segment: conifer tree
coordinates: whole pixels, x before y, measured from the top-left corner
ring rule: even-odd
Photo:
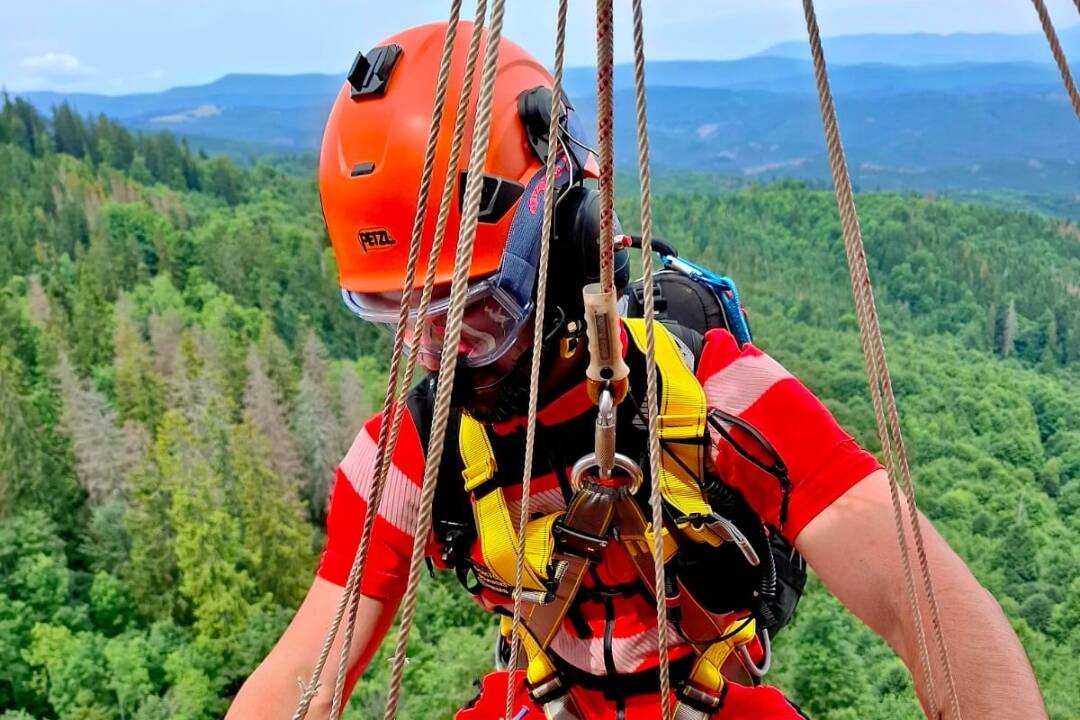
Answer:
[[[295,481],[276,472],[268,460],[272,456],[271,445],[250,417],[234,427],[230,437],[230,449],[233,460],[233,475],[229,485],[232,495],[230,501],[238,517],[248,566],[258,593],[270,593],[276,602],[288,607],[300,601],[309,583],[314,564],[312,531],[306,520],[306,513],[297,495]]]
[[[241,630],[251,607],[253,583],[248,573],[240,568],[245,555],[239,523],[229,512],[221,476],[215,472],[191,427],[181,417],[168,415],[170,444],[160,444],[155,458],[162,484],[170,490],[171,500],[167,515],[175,535],[174,550],[179,578],[177,590],[191,605],[196,635],[205,638],[225,638]]]
[[[54,145],[57,152],[66,153],[81,159],[87,153],[87,132],[82,120],[66,102],[55,109],[53,116]]]
[[[266,458],[274,472],[294,489],[299,487],[303,470],[288,423],[285,411],[279,399],[278,394],[266,372],[256,348],[252,346],[249,350],[247,361],[248,378],[244,398],[244,417],[269,441]]]
[[[1004,319],[1002,335],[1001,353],[1002,357],[1007,357],[1013,353],[1015,349],[1015,343],[1018,330],[1018,319],[1015,301],[1015,298],[1011,298]]]
[[[347,451],[355,436],[360,430],[371,414],[373,409],[359,368],[356,362],[346,362],[341,365],[339,388],[339,413],[341,417],[342,440],[340,448],[343,453]]]
[[[28,408],[20,393],[21,371],[17,360],[6,352],[6,348],[0,346],[0,519],[11,513],[25,496],[42,484],[43,460],[39,433],[33,427]]]
[[[255,344],[255,349],[263,368],[275,386],[280,401],[285,404],[291,403],[296,393],[297,377],[292,354],[281,338],[275,331],[273,322],[269,316],[264,315],[259,330],[259,334]]]
[[[326,379],[328,368],[323,345],[315,333],[308,331],[304,338],[301,353],[301,377],[296,398],[295,427],[299,438],[306,475],[304,494],[315,521],[321,523],[325,515],[336,465],[341,459],[341,430],[334,417],[332,400],[327,390]]]
[[[151,314],[148,319],[150,343],[153,353],[154,368],[159,377],[170,380],[175,370],[180,344],[180,340],[184,327],[184,322],[179,312],[170,309],[160,314]]]
[[[141,329],[132,316],[133,309],[130,299],[122,294],[114,305],[114,324],[113,339],[114,361],[114,390],[116,403],[122,417],[140,422],[154,428],[164,405],[164,386],[154,369],[148,345],[143,339]]]
[[[77,477],[91,504],[98,504],[124,497],[127,491],[127,475],[132,469],[133,459],[125,454],[125,443],[116,422],[116,413],[102,394],[81,380],[63,352],[56,367],[56,375],[60,385],[63,402],[62,421],[65,433],[70,439]]]

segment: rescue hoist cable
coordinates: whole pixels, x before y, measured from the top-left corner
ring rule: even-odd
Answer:
[[[1061,77],[1075,113],[1080,120],[1080,95],[1072,75],[1063,49],[1044,0],[1032,0],[1048,42],[1055,61],[1058,67]],[[1077,6],[1078,12],[1080,12],[1080,0],[1074,0]]]
[[[921,610],[915,587],[901,504],[899,483],[903,484],[908,513],[936,643],[945,676],[950,709],[957,720],[962,717],[925,550],[910,470],[903,440],[875,303],[850,179],[831,92],[820,34],[812,0],[802,0],[805,14],[830,165],[841,222],[865,363],[867,368],[878,433],[889,469],[890,491],[905,576],[930,703],[936,710],[937,702],[922,621]]]
[[[655,290],[653,282],[651,179],[650,151],[648,135],[643,26],[644,22],[641,0],[632,0],[635,101],[640,189],[640,208],[644,319],[646,342],[646,360],[649,473],[653,563],[655,572],[655,591],[660,689],[660,709],[663,720],[669,718],[670,676],[668,645],[668,622],[663,533],[663,501],[659,479],[661,471],[655,328]]]
[[[392,352],[376,459],[377,474],[373,482],[358,549],[311,677],[303,692],[293,715],[294,720],[304,718],[320,686],[320,680],[347,606],[349,610],[349,620],[345,629],[335,681],[330,719],[338,718],[341,697],[363,574],[369,549],[372,530],[379,506],[389,465],[385,460],[394,450],[387,452],[390,425],[403,403],[396,400],[400,360],[404,344],[404,331],[409,313],[412,288],[416,273],[432,173],[447,91],[455,37],[460,16],[461,0],[452,0],[440,63],[415,217],[399,312],[399,319]],[[408,387],[407,379],[401,385]]]
[[[486,43],[482,76],[470,149],[469,165],[462,206],[460,232],[457,244],[440,366],[440,376],[434,404],[432,423],[414,535],[407,587],[403,600],[384,716],[384,720],[395,719],[399,701],[408,640],[412,625],[428,536],[432,522],[432,505],[444,448],[464,312],[478,221],[485,163],[490,142],[495,81],[505,8],[505,0],[494,0]]]
[[[556,185],[557,152],[561,145],[561,121],[564,110],[562,100],[562,84],[568,0],[559,0],[557,11],[555,52],[547,156],[545,160],[544,208],[539,254],[533,337],[529,385],[529,395],[522,477],[522,488],[518,524],[512,622],[509,639],[510,643],[505,718],[513,718],[514,683],[521,643],[519,638],[527,524],[530,518],[530,498],[539,390],[539,378],[544,340],[545,313],[550,249],[557,192]]]

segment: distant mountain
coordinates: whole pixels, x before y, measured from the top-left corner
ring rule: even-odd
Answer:
[[[932,65],[975,62],[1050,62],[1050,51],[1044,34],[965,33],[949,34],[914,33],[910,34],[863,34],[824,38],[823,43],[827,59],[831,65],[845,65],[865,63],[883,63],[905,66]],[[758,55],[809,61],[808,43],[803,41],[791,41],[771,46]],[[1080,24],[1069,27],[1058,27],[1058,34],[1067,57],[1075,58],[1080,52]]]
[[[855,179],[869,186],[893,189],[1038,192],[1080,196],[1080,131],[1042,37],[995,35],[929,36],[835,37],[831,78]],[[798,57],[764,55],[730,61],[670,61],[649,63],[647,70],[654,163],[659,171],[711,173],[751,179],[785,176],[826,180],[828,176],[811,65]],[[224,150],[236,156],[311,153],[318,149],[324,121],[344,76],[311,74],[294,76],[228,75],[208,85],[176,88],[160,93],[121,96],[75,95],[41,92],[23,94],[43,111],[67,100],[83,114],[107,114],[140,131],[169,130],[209,149]],[[571,67],[564,78],[568,94],[590,123],[594,114],[594,70]],[[619,118],[633,116],[631,67],[616,67]],[[619,121],[617,161],[628,170],[635,165],[633,123]],[[973,57],[1029,58],[1020,51],[1033,38],[1042,43],[1040,61],[976,62]],[[868,56],[875,42],[875,57],[942,60],[939,64],[843,62]],[[1080,59],[1080,27],[1062,33]],[[784,54],[786,45],[769,51]]]
[[[1053,91],[1061,85],[1061,78],[1055,66],[1049,63],[1019,62],[964,62],[938,65],[901,66],[878,63],[840,65],[830,68],[830,79],[835,92],[877,95],[891,95],[904,92],[929,91],[963,93],[993,91]],[[807,60],[768,56],[755,57],[729,61],[659,61],[647,63],[646,76],[650,87],[681,87],[716,88],[816,94],[811,63]],[[570,68],[565,73],[564,86],[571,97],[591,96],[595,91],[595,70],[591,68]],[[622,64],[615,68],[616,89],[631,89],[633,85],[632,65]]]

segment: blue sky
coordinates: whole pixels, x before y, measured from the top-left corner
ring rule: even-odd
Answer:
[[[343,72],[355,54],[401,28],[446,17],[447,0],[106,0],[34,0],[6,4],[0,29],[0,84],[14,90],[47,89],[118,94],[205,83],[230,72],[290,73],[311,72]],[[800,2],[793,0],[645,0],[648,56],[657,59],[724,59],[749,55],[777,42],[806,38]],[[817,0],[819,20],[825,36],[869,32],[1035,32],[1039,27],[1030,0]],[[553,2],[542,0],[509,0],[506,34],[548,62],[553,44]],[[572,65],[590,64],[593,57],[592,15],[595,5],[589,0],[572,0],[567,62]],[[1074,0],[1047,0],[1059,27],[1077,23]],[[621,60],[629,53],[628,0],[617,0],[623,31],[616,49]]]

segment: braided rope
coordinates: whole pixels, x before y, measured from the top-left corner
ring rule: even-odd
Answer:
[[[365,515],[359,547],[311,677],[293,714],[294,720],[305,718],[319,687],[321,676],[340,626],[346,605],[349,605],[349,621],[345,629],[335,680],[330,718],[337,718],[341,708],[341,698],[347,667],[363,575],[369,550],[372,530],[381,500],[389,465],[384,459],[394,451],[387,452],[388,428],[399,407],[392,400],[396,397],[400,360],[404,344],[404,335],[419,255],[438,137],[447,91],[453,47],[460,15],[461,0],[452,0],[438,75],[411,241],[390,366],[376,461],[377,473]]]
[[[669,720],[670,676],[668,642],[668,623],[663,536],[663,500],[659,482],[661,449],[659,440],[657,372],[655,352],[655,304],[653,280],[652,221],[650,149],[648,138],[642,0],[632,0],[635,100],[640,184],[643,297],[646,338],[646,363],[649,459],[651,483],[650,500],[653,541],[653,553],[660,683],[660,703],[662,720]]]
[[[1032,0],[1061,76],[1066,90],[1076,115],[1080,119],[1080,94],[1074,81],[1063,49],[1044,0]],[[1078,11],[1080,11],[1080,0],[1075,0]]]
[[[600,197],[600,220],[599,279],[602,291],[607,292],[614,290],[614,169],[613,146],[614,44],[614,19],[613,0],[596,0],[597,36],[597,141],[599,149],[600,176],[598,182]]]
[[[485,15],[487,11],[487,0],[477,0],[471,33],[458,105],[446,168],[432,243],[413,328],[413,337],[418,337],[428,314],[439,259],[442,255],[450,209],[450,201],[457,186],[457,175],[465,124],[468,119],[477,56],[483,34]],[[376,455],[377,478],[383,485],[389,473],[405,413],[397,410],[394,414],[385,452]],[[421,345],[414,343],[409,349],[408,357],[397,388],[396,408],[404,408],[415,373]],[[356,612],[360,605],[361,580],[357,585],[349,609],[349,623],[346,638],[346,649],[351,643],[352,635],[351,631],[356,621]],[[389,419],[384,416],[379,435],[390,425]],[[361,538],[369,538],[370,526],[366,525]],[[367,558],[366,551],[363,557],[357,554],[362,568]],[[423,192],[420,202],[427,204],[428,194]]]
[[[545,168],[545,196],[540,249],[529,387],[529,395],[522,479],[522,492],[518,525],[512,623],[510,636],[511,648],[508,666],[508,679],[504,718],[513,718],[514,682],[520,646],[518,634],[521,621],[521,600],[524,568],[526,529],[530,514],[530,497],[539,389],[539,379],[544,336],[545,314],[550,247],[556,200],[556,172],[557,152],[560,145],[560,119],[563,113],[562,96],[562,85],[568,0],[559,0],[557,14],[555,55],[553,76],[551,113],[548,131],[548,149]]]
[[[959,720],[962,716],[937,604],[919,520],[912,479],[903,440],[865,254],[859,223],[830,87],[813,0],[803,0],[830,163],[840,216],[860,331],[879,437],[889,466],[890,488],[898,539],[904,564],[906,586],[916,627],[916,636],[931,706],[936,709],[937,701],[921,615],[904,528],[904,519],[897,484],[902,481],[907,502],[908,518],[911,525],[937,648],[943,666],[952,714]]]
[[[450,398],[456,370],[456,361],[477,227],[484,166],[489,146],[496,72],[506,0],[494,0],[485,53],[482,78],[476,113],[455,263],[440,370],[440,380],[434,406],[432,426],[414,538],[407,589],[403,599],[400,623],[393,660],[384,720],[394,720],[398,708],[408,640],[413,621],[426,544],[432,521],[432,503],[445,444],[446,431],[450,413]]]

